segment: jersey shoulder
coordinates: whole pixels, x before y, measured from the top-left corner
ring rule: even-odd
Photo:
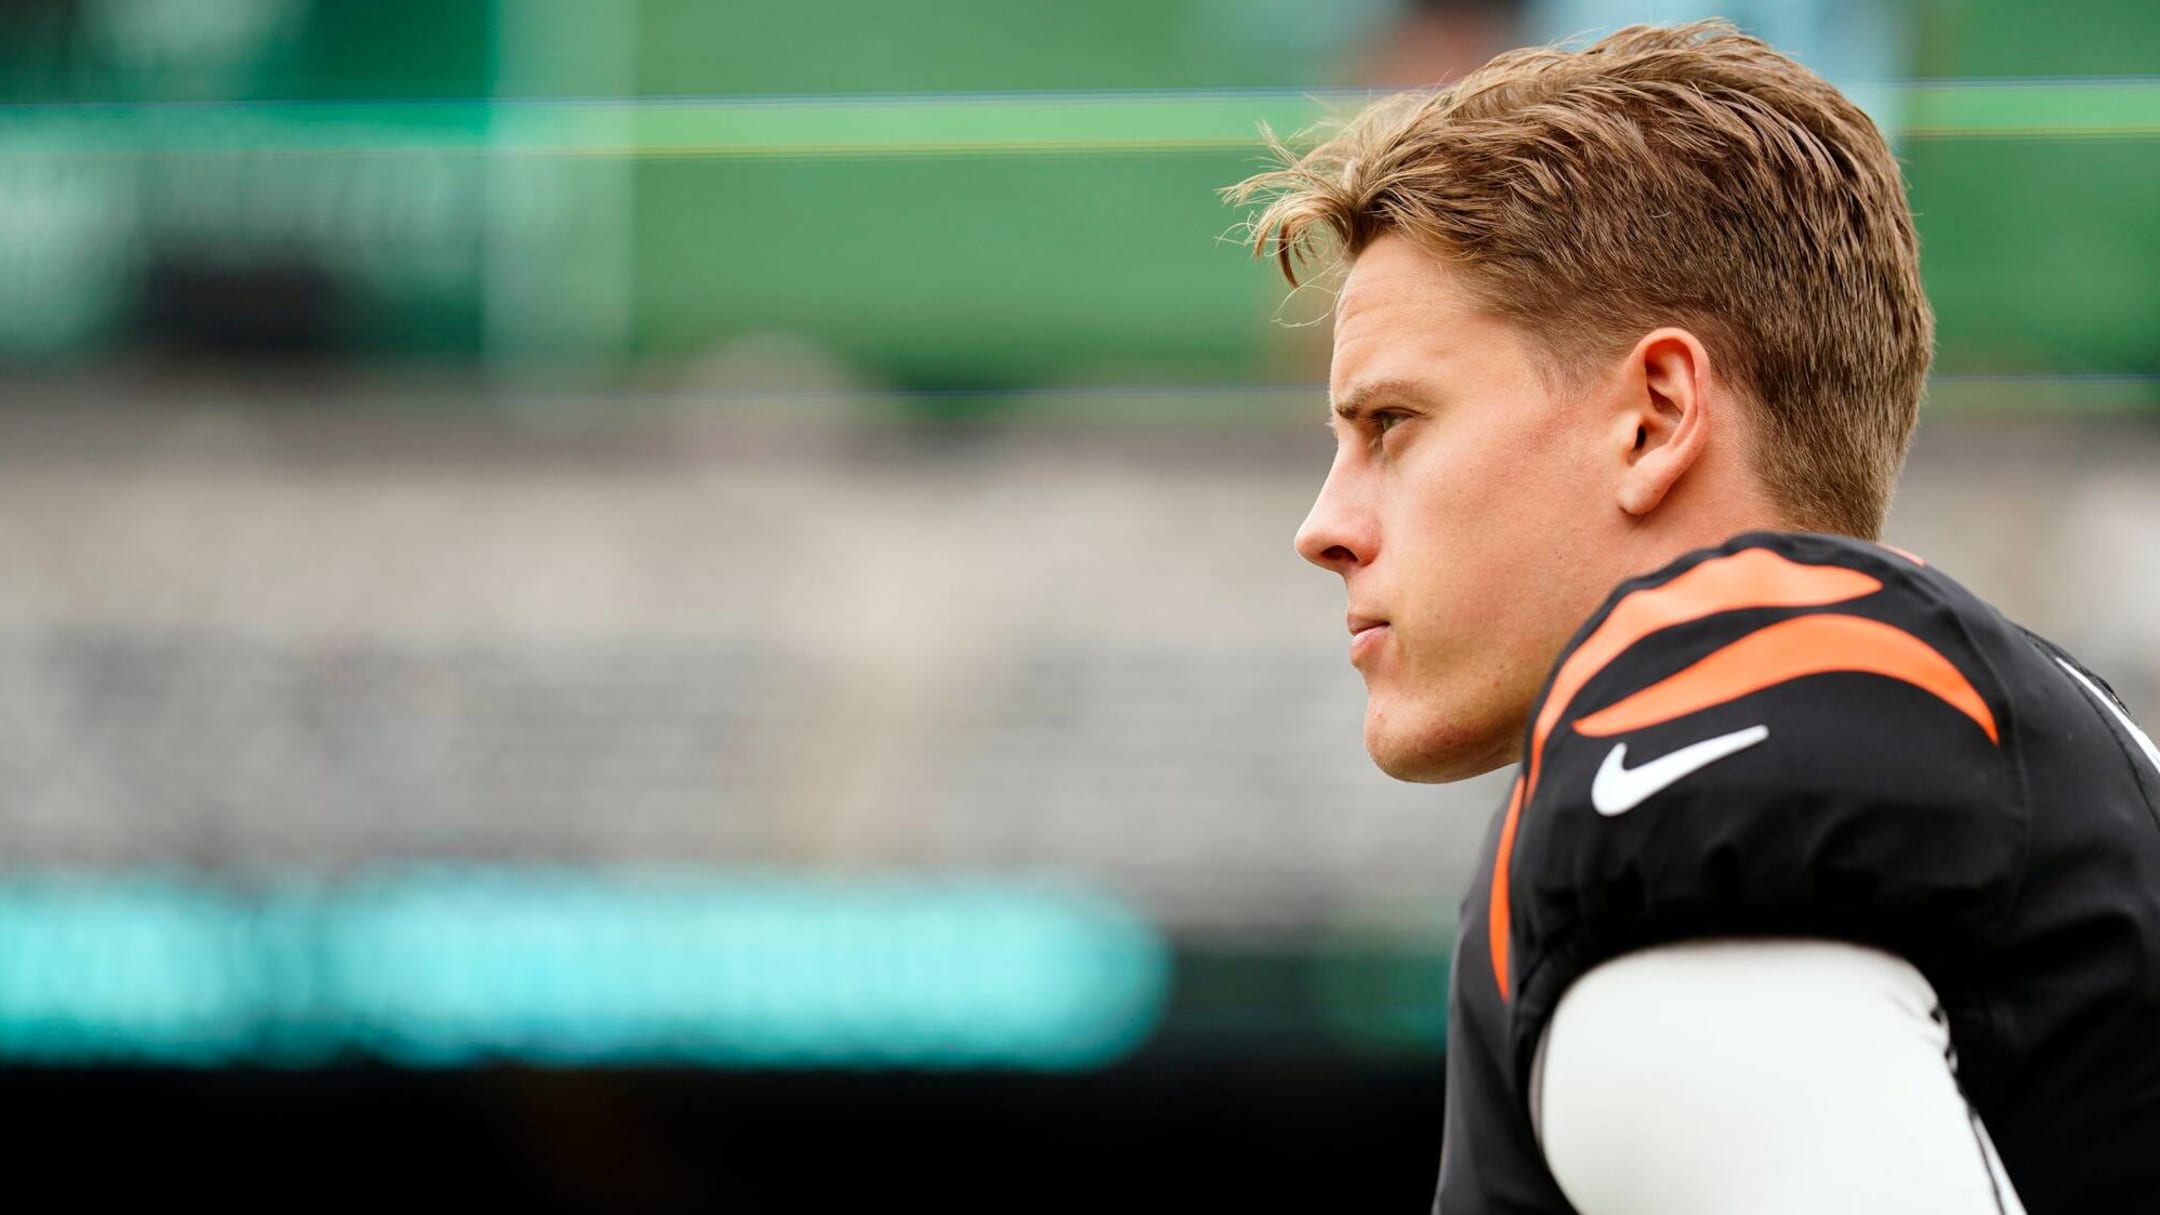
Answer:
[[[1532,716],[1502,899],[1511,956],[1500,982],[1518,988],[1518,1014],[1548,1010],[1574,976],[1628,950],[1699,936],[1794,935],[1854,940],[1910,958],[1934,976],[1976,957],[2015,892],[2027,845],[2024,796],[2009,723],[2014,708],[1996,662],[2011,624],[1955,582],[1899,551],[1844,537],[1759,531],[1621,585],[1569,644]]]
[[[2001,638],[2019,630],[1960,584],[1898,550],[1842,536],[1755,531],[1689,555],[1655,573],[1622,584],[1578,632],[1556,665],[1533,713],[1533,741],[1622,737],[1749,699],[1750,708],[1805,722],[1829,701],[1839,718],[1863,710],[1873,723],[1945,707],[1962,715],[1978,733],[1961,737],[2000,746],[2008,693],[1991,660]],[[1810,697],[1790,694],[1826,686],[1802,681],[1822,674],[1866,677],[1827,684],[1842,696]],[[1884,695],[1894,689],[1922,695]]]

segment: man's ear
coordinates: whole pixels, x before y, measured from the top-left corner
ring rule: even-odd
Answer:
[[[1709,354],[1701,341],[1685,329],[1659,328],[1644,336],[1626,357],[1621,374],[1622,396],[1616,430],[1626,449],[1616,499],[1623,512],[1645,517],[1663,501],[1704,451],[1714,419],[1711,406]]]

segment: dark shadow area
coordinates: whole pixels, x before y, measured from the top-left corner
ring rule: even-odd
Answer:
[[[533,1211],[720,1210],[745,1213],[885,1210],[921,1201],[942,1212],[1157,1210],[1419,1210],[1428,1201],[1438,1155],[1442,1078],[1439,1064],[1319,1059],[1279,1062],[1150,1062],[1083,1075],[488,1070],[428,1073],[368,1067],[309,1071],[11,1071],[3,1078],[18,1117],[18,1187],[95,1204],[206,1199],[221,1209],[290,1209],[293,1204],[473,1201],[491,1208]]]

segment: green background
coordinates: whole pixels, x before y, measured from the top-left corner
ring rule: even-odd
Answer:
[[[458,361],[544,349],[604,374],[686,364],[751,335],[785,333],[876,384],[928,394],[1060,385],[1239,385],[1308,376],[1270,320],[1281,286],[1225,237],[1237,219],[1214,193],[1262,163],[1251,129],[1260,117],[1306,117],[1386,14],[1381,7],[1186,0],[1050,5],[961,0],[895,5],[847,0],[756,7],[662,0],[599,7],[554,0],[385,0],[368,6],[306,5],[217,74],[121,52],[114,37],[14,9],[0,40],[0,180],[105,216],[46,238],[22,228],[11,308],[67,298],[76,320],[0,325],[0,348],[21,359],[93,360],[128,349],[140,266],[158,251],[232,262],[301,247],[362,284],[350,293],[344,339],[366,356]],[[1937,403],[1955,406],[2150,405],[2160,400],[2160,90],[2160,6],[2129,0],[1915,4],[1913,81],[1960,81],[1953,92],[1913,94],[1901,140],[1940,324]],[[221,172],[248,192],[248,174],[287,173],[323,216],[266,233],[177,214]],[[489,309],[539,297],[571,319],[541,336],[488,320]],[[557,204],[551,228],[518,229],[503,213],[536,196]],[[624,63],[580,56],[598,30],[633,49]],[[510,27],[544,30],[551,52],[514,58]],[[1970,82],[2010,78],[2025,91],[1994,95]]]

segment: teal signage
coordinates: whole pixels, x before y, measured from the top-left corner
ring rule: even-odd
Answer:
[[[596,870],[439,866],[380,871],[333,885],[275,881],[250,890],[183,875],[15,876],[0,881],[0,1061],[39,1063],[267,1064],[301,1066],[359,1057],[428,1068],[505,1061],[564,1066],[615,1064],[747,1067],[971,1067],[1064,1070],[1106,1065],[1137,1047],[1156,1025],[1168,990],[1169,951],[1155,930],[1123,903],[1083,887],[1010,881],[849,879],[660,868]]]

